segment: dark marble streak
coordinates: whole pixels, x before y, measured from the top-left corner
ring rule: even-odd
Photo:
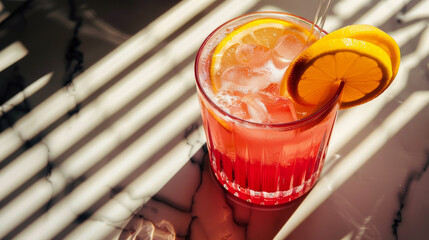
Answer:
[[[75,26],[73,30],[73,34],[68,46],[65,56],[66,62],[66,67],[64,75],[64,86],[68,86],[71,93],[70,89],[72,88],[73,80],[76,74],[83,72],[83,62],[84,56],[83,52],[78,50],[79,45],[80,47],[81,41],[78,36],[80,29],[82,25],[82,18],[76,8],[75,0],[68,0],[69,6],[69,19],[75,22]],[[53,193],[54,191],[54,187],[52,182],[50,179],[51,173],[55,166],[54,161],[51,160],[49,156],[49,146],[45,144],[48,152],[48,156],[47,163],[45,169],[45,177],[47,181],[51,184],[52,190],[52,195],[50,199],[46,204],[46,212],[53,206],[55,197]],[[76,103],[75,108],[68,112],[68,118],[75,114],[79,112],[80,106],[76,98]],[[84,217],[78,216],[77,219],[85,218]]]
[[[395,215],[395,217],[393,220],[392,228],[392,232],[397,240],[399,239],[399,227],[400,223],[404,220],[402,217],[403,212],[406,207],[407,199],[408,194],[409,196],[410,189],[413,183],[420,180],[423,175],[427,170],[429,166],[429,152],[427,152],[426,162],[424,164],[420,171],[412,172],[411,171],[406,180],[403,191],[399,193],[399,208]]]
[[[80,73],[84,70],[84,56],[83,52],[79,50],[79,47],[82,43],[78,35],[83,22],[83,18],[78,10],[76,5],[75,0],[68,0],[69,6],[69,20],[75,22],[75,24],[72,37],[69,43],[68,48],[65,55],[66,62],[65,63],[65,71],[64,78],[63,82],[64,86],[68,86],[69,92],[73,94],[73,86],[72,82],[75,76]],[[76,99],[76,103],[75,108],[68,112],[69,117],[79,112],[80,108],[80,105]]]

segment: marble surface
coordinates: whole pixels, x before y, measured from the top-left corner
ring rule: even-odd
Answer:
[[[333,134],[321,179],[307,195],[289,204],[270,208],[248,205],[228,194],[217,184],[210,172],[194,82],[193,63],[197,49],[208,34],[226,20],[248,12],[263,10],[287,11],[312,19],[316,10],[317,0],[289,1],[272,0],[188,1],[157,1],[31,0],[27,1],[1,0],[0,8],[0,239],[314,239],[429,239],[429,43],[429,0],[393,0],[334,0],[325,25],[328,31],[350,24],[361,23],[375,25],[393,36],[401,48],[401,66],[395,81],[386,92],[370,103],[340,112]]]

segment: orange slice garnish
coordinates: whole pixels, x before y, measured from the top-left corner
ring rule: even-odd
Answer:
[[[317,105],[326,101],[331,98],[341,82],[345,82],[342,95],[340,108],[343,109],[358,105],[371,100],[383,92],[392,80],[392,64],[391,57],[380,47],[370,42],[348,38],[322,38],[304,51],[296,58],[292,62],[286,72],[281,84],[280,91],[282,95],[290,95],[296,102],[306,105]]]
[[[350,25],[334,31],[325,36],[323,39],[346,38],[351,38],[368,42],[372,43],[378,46],[384,50],[389,56],[391,60],[392,64],[392,77],[389,84],[393,81],[399,69],[400,61],[400,50],[398,45],[394,39],[389,35],[383,31],[374,26],[361,24],[355,25]]]

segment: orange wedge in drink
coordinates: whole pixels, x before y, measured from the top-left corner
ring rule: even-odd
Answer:
[[[274,48],[277,39],[281,36],[294,36],[296,40],[301,42],[304,44],[307,40],[309,34],[308,30],[295,24],[283,20],[266,18],[267,19],[258,19],[247,23],[239,27],[227,35],[217,46],[214,51],[211,64],[210,73],[213,86],[213,91],[216,93],[222,86],[221,74],[225,72],[225,70],[233,66],[250,66],[254,67],[263,62],[269,57],[269,51]],[[246,51],[240,51],[240,49],[245,47],[253,49],[246,49]],[[242,73],[246,75],[246,70],[244,67]],[[315,41],[314,36],[311,41]],[[247,56],[250,52],[252,56]],[[256,54],[258,57],[254,57]]]

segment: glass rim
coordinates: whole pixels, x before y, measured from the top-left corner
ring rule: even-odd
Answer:
[[[259,128],[297,128],[303,125],[308,124],[324,116],[324,114],[330,111],[337,102],[342,92],[344,86],[344,82],[341,83],[333,97],[328,100],[323,106],[313,113],[301,119],[295,121],[283,123],[260,123],[254,122],[239,118],[227,112],[220,107],[209,97],[201,84],[199,73],[199,69],[202,51],[207,44],[218,31],[230,23],[245,17],[254,15],[263,14],[277,14],[292,17],[307,23],[311,25],[313,23],[308,20],[302,17],[292,14],[283,12],[269,11],[262,11],[258,12],[255,12],[242,15],[232,19],[224,23],[211,32],[203,42],[198,51],[196,57],[194,67],[194,72],[196,80],[196,84],[198,89],[200,93],[208,103],[220,113],[225,116],[237,122]],[[319,30],[325,34],[327,34],[327,32],[319,27],[320,26],[315,25]]]

